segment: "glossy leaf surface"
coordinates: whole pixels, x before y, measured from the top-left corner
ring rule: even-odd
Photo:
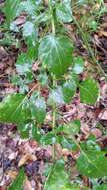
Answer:
[[[32,118],[36,120],[38,122],[36,123],[42,124],[44,121],[46,114],[46,106],[44,98],[40,97],[41,98],[37,98],[36,100],[31,101],[31,110]]]
[[[79,74],[83,72],[84,66],[84,59],[83,61],[82,57],[74,57],[73,62],[74,63],[73,67],[73,71],[75,74]]]
[[[68,81],[67,81],[64,83],[62,88],[64,100],[65,103],[70,103],[70,101],[71,101],[73,96],[75,95],[76,89],[76,83],[73,79]]]
[[[72,16],[71,1],[69,0],[62,0],[62,2],[57,6],[56,11],[57,19],[62,22],[67,23],[71,22],[72,20]]]
[[[97,82],[93,79],[87,79],[83,81],[80,85],[80,99],[82,103],[91,104],[95,104],[98,98],[99,94],[99,90]]]
[[[24,123],[28,121],[31,117],[31,116],[28,103],[27,102],[26,103],[27,99],[25,101],[25,96],[21,94],[17,94],[19,93],[15,94],[9,95],[8,96],[4,98],[4,99],[0,104],[0,122],[9,123],[16,123],[16,124],[20,123]]]
[[[65,73],[70,65],[71,65],[72,61],[72,44],[68,37],[61,36],[57,37],[53,35],[49,34],[51,35],[49,35],[42,39],[39,48],[39,57],[42,62],[43,63],[48,66],[49,71],[58,77],[59,77]]]

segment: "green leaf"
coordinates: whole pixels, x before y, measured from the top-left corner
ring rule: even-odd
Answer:
[[[31,126],[31,133],[32,139],[37,140],[35,141],[40,141],[41,137],[41,133],[40,128],[36,127],[38,126],[32,125]]]
[[[58,136],[58,143],[60,143],[63,149],[64,148],[71,150],[75,150],[73,151],[78,150],[78,147],[77,146],[72,139],[70,139],[64,136]]]
[[[43,24],[49,21],[50,19],[50,17],[49,10],[44,10],[46,11],[42,13],[38,15],[37,15],[35,19],[36,19],[36,23]]]
[[[67,23],[71,22],[72,20],[72,13],[71,4],[71,0],[64,0],[56,7],[56,11],[57,19],[62,22]]]
[[[29,124],[19,124],[21,125],[17,125],[19,126],[17,127],[20,133],[22,139],[23,138],[24,139],[29,138],[30,126]]]
[[[46,145],[55,144],[57,140],[56,136],[54,136],[56,135],[50,132],[48,133],[47,134],[42,136],[40,140],[40,142],[42,145]]]
[[[19,93],[15,94],[9,95],[8,96],[4,98],[4,99],[0,104],[0,122],[9,123],[14,123],[18,124],[21,123],[25,123],[32,118],[31,117],[29,106],[27,101],[27,97],[25,100],[25,96],[21,94],[17,94]]]
[[[35,0],[37,1],[33,0],[23,0],[19,5],[19,7],[17,13],[19,16],[22,12],[26,12],[28,16],[29,15],[31,19],[32,16],[32,20],[33,19],[37,17],[37,13],[38,11],[40,15],[40,11],[39,11],[41,7],[40,7],[42,3],[42,1],[40,0]]]
[[[73,79],[68,81],[67,81],[64,83],[62,88],[64,100],[65,103],[70,103],[70,101],[71,101],[73,96],[75,95],[76,89],[76,83]]]
[[[42,124],[44,121],[46,114],[46,105],[45,101],[43,97],[40,97],[35,100],[31,100],[31,110],[32,118],[36,120],[38,122],[36,123]]]
[[[102,177],[107,176],[107,159],[104,154],[103,152],[99,151],[91,150],[87,150],[86,152],[85,150],[83,154],[82,152],[80,156],[77,160],[77,167],[80,173],[81,174],[91,178],[98,178]]]
[[[51,106],[54,102],[56,105],[60,105],[64,104],[64,99],[62,89],[60,86],[58,87],[57,88],[52,90],[49,95],[49,100],[48,101]]]
[[[32,60],[32,62],[37,59],[38,55],[38,43],[34,44],[28,44],[29,48],[28,46],[27,55],[27,56],[29,60]]]
[[[36,30],[35,27],[35,26],[32,22],[28,21],[23,25],[23,37],[29,41],[33,44],[35,44],[35,42],[37,39],[37,35],[38,35]]]
[[[17,127],[21,136],[21,138],[26,139],[31,138],[29,139],[33,139],[39,142],[41,138],[41,132],[39,128],[35,125],[32,123],[28,123],[26,124],[21,124],[17,126],[19,127]]]
[[[50,72],[51,72],[58,77],[59,77],[65,73],[70,65],[71,65],[72,61],[72,52],[73,50],[71,40],[70,42],[69,38],[62,36],[57,37],[53,35],[49,35],[42,39],[39,48],[39,57],[43,64],[47,65],[47,66]]]
[[[91,104],[95,104],[98,98],[99,94],[99,88],[97,82],[93,79],[87,79],[83,81],[80,85],[80,99],[82,103]]]
[[[18,25],[17,27],[16,23],[12,22],[10,25],[10,30],[14,32],[19,32]]]
[[[79,133],[81,125],[80,122],[80,120],[74,120],[74,121],[70,123],[63,126],[63,132],[69,135],[70,136],[71,135],[75,135]]]
[[[107,190],[107,184],[103,184],[98,186],[94,189],[97,190]]]
[[[29,91],[28,82],[27,84],[28,81],[23,79],[18,75],[15,75],[11,76],[11,81],[13,85],[14,83],[14,85],[19,87],[19,91],[22,95],[23,94]]]
[[[83,72],[84,66],[84,59],[83,61],[82,57],[75,57],[73,60],[74,66],[73,67],[73,71],[75,74],[79,74]]]
[[[25,75],[27,73],[31,71],[32,65],[32,60],[29,59],[27,55],[28,54],[23,53],[19,55],[16,63],[16,68],[17,72],[21,75]]]
[[[16,16],[16,12],[17,12],[20,1],[21,0],[13,0],[15,1],[11,0],[6,0],[4,8],[4,12],[6,17],[6,22],[8,29],[10,29],[10,25],[13,20]]]
[[[12,184],[13,185],[9,185],[11,186],[7,189],[10,190],[21,190],[23,187],[23,183],[25,179],[25,175],[23,167],[22,169],[20,169],[19,173]]]
[[[19,5],[18,12],[17,10],[18,13],[17,14],[19,15],[23,12],[25,12],[29,15],[34,15],[35,11],[35,7],[31,0],[26,0],[28,1],[22,1]]]
[[[39,76],[38,77],[38,81],[40,82],[41,86],[47,86],[48,84],[48,76],[45,72],[41,72]]]
[[[55,189],[62,190],[77,190],[81,189],[75,184],[75,185],[70,183],[68,174],[67,173],[64,168],[64,161],[62,160],[58,160],[53,167],[52,169],[51,167],[51,174],[46,184],[45,189],[46,190],[57,190]]]

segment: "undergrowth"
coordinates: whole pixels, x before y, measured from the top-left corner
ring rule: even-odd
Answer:
[[[5,17],[5,21],[2,25],[0,30],[4,32],[4,38],[0,42],[4,46],[10,46],[15,45],[19,50],[23,40],[27,48],[26,53],[20,52],[18,55],[15,66],[16,68],[16,73],[11,76],[10,80],[13,85],[17,86],[19,90],[17,93],[7,95],[0,104],[0,123],[12,123],[17,125],[17,128],[22,138],[33,139],[37,141],[44,146],[52,145],[52,160],[47,173],[45,182],[43,186],[43,190],[56,190],[57,188],[60,190],[77,190],[81,189],[86,190],[90,189],[97,190],[107,189],[106,183],[99,185],[98,180],[106,181],[107,177],[107,165],[106,150],[102,151],[100,146],[96,142],[95,137],[90,135],[86,141],[78,141],[77,137],[80,132],[81,122],[78,118],[73,121],[60,124],[58,123],[61,118],[60,111],[60,107],[66,104],[70,104],[73,98],[78,94],[80,97],[80,102],[89,105],[94,106],[100,98],[100,88],[94,73],[98,73],[99,76],[103,76],[107,82],[107,76],[97,59],[90,41],[92,33],[96,31],[100,26],[100,19],[106,11],[103,0],[89,1],[84,0],[78,1],[62,0],[64,1],[52,0],[45,1],[37,0],[38,1],[30,0],[25,1],[17,0],[6,0],[3,10]],[[80,175],[76,180],[70,180],[69,176],[70,176],[65,167],[65,160],[63,155],[58,161],[56,145],[60,144],[62,148],[66,148],[70,151],[78,152],[78,156],[76,160],[76,167]],[[85,64],[85,60],[83,56],[76,53],[77,49],[75,42],[72,37],[67,26],[71,26],[74,27],[76,35],[80,38],[89,63],[88,68]],[[7,190],[21,190],[26,177],[23,168],[20,168],[19,173],[14,182],[10,186]],[[50,113],[51,117],[51,121],[48,123],[51,128],[50,132],[45,133],[42,127],[46,122],[46,116]],[[86,187],[81,181],[81,176],[86,176],[92,182],[92,187]],[[26,19],[22,25],[18,25],[16,21],[23,13],[26,15]],[[47,89],[49,94],[46,98],[42,94],[43,88]],[[87,72],[87,76],[81,81],[79,76]],[[34,85],[31,89],[30,86],[34,81]],[[81,12],[85,9],[85,13]]]

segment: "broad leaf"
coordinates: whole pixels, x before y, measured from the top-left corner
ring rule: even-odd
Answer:
[[[20,169],[19,173],[16,178],[12,184],[13,185],[9,185],[11,186],[7,189],[9,190],[21,190],[23,187],[23,183],[25,179],[25,175],[23,167],[22,169]]]
[[[29,59],[27,55],[28,54],[22,53],[23,54],[19,55],[16,63],[16,68],[17,72],[21,75],[25,75],[27,73],[31,71],[32,65],[32,60]]]
[[[31,100],[31,110],[32,118],[36,120],[38,122],[36,123],[42,124],[44,121],[46,114],[46,104],[44,98],[40,97],[40,98],[35,99],[37,100]]]
[[[75,135],[79,133],[80,128],[81,124],[80,125],[80,120],[74,120],[74,121],[63,126],[63,132],[69,135],[70,136],[71,135]]]
[[[82,57],[75,57],[73,60],[74,65],[73,66],[73,71],[75,74],[79,74],[83,72],[84,66],[84,59],[83,61]]]
[[[71,101],[73,96],[75,95],[76,89],[76,83],[73,79],[68,81],[67,81],[64,83],[62,88],[64,100],[65,103],[70,103],[70,101]]]
[[[41,133],[40,128],[39,128],[36,126],[32,124],[31,125],[31,138],[37,141],[40,141],[41,137]]]
[[[86,152],[85,150],[83,154],[82,152],[80,156],[77,160],[77,166],[80,173],[81,174],[88,177],[93,178],[98,178],[102,177],[107,176],[107,159],[104,154],[103,152],[99,151],[91,150],[87,150]]]
[[[38,81],[40,82],[41,86],[47,86],[49,82],[48,80],[48,76],[47,73],[43,72],[42,71],[38,77]]]
[[[33,23],[28,21],[23,25],[23,35],[24,37],[28,37],[34,35],[35,35],[35,28]]]
[[[73,51],[71,40],[70,42],[69,38],[62,36],[57,37],[53,35],[49,35],[42,39],[39,48],[39,57],[43,64],[47,65],[47,66],[50,72],[51,72],[58,77],[64,74],[67,70],[70,65],[71,65],[72,61],[72,49]]]
[[[48,134],[42,136],[40,140],[40,143],[43,145],[50,145],[51,143],[51,145],[56,143],[57,142],[57,138],[56,135],[50,132],[46,133]]]
[[[40,8],[41,2],[43,1],[39,0],[33,0],[35,1],[31,0],[25,0],[21,1],[21,3],[19,5],[19,7],[17,13],[19,15],[23,12],[25,12],[29,15],[33,17],[33,20],[35,16],[35,19],[37,15],[36,14],[36,10],[37,12]]]
[[[28,1],[22,1],[19,5],[18,12],[17,10],[18,13],[17,14],[19,15],[23,12],[25,12],[30,15],[34,15],[35,11],[35,7],[31,0],[26,0]]]
[[[37,23],[41,24],[42,22],[42,24],[45,23],[50,20],[50,15],[48,10],[46,10],[46,11],[38,15],[37,15],[35,19],[36,19],[36,23]]]
[[[97,82],[93,79],[87,79],[83,81],[80,85],[80,99],[82,103],[91,104],[95,104],[98,98],[99,94],[99,90]]]
[[[68,174],[67,173],[64,169],[64,164],[63,160],[58,160],[55,164],[53,168],[52,172],[46,184],[45,189],[46,190],[57,190],[55,189],[62,190],[79,190],[80,188],[76,185],[70,183]]]
[[[65,148],[73,151],[74,149],[74,151],[78,150],[78,147],[77,146],[72,139],[61,135],[59,136],[58,137],[58,143],[61,144],[62,148]]]
[[[64,104],[64,99],[62,89],[60,86],[58,87],[57,88],[52,90],[49,95],[49,100],[48,101],[51,106],[54,102],[56,105],[60,105]]]
[[[23,26],[23,36],[25,39],[25,40],[29,41],[27,43],[31,44],[35,44],[35,42],[37,39],[37,35],[38,35],[35,27],[33,23],[29,21],[27,21]]]
[[[107,190],[107,184],[103,184],[98,186],[93,190]]]
[[[21,136],[21,138],[26,139],[30,138],[31,139],[35,139],[33,140],[39,141],[41,137],[41,132],[39,128],[32,123],[28,123],[26,124],[21,124],[17,126],[19,127],[17,127]]]
[[[72,13],[71,4],[71,0],[62,0],[62,2],[56,7],[56,11],[57,19],[62,22],[67,23],[71,22],[72,20]]]
[[[28,46],[27,56],[30,61],[31,59],[33,63],[37,58],[38,56],[38,43],[34,44],[30,43],[32,44],[28,44],[29,48]]]
[[[25,96],[20,94],[11,94],[13,95],[9,95],[6,97],[4,99],[0,104],[0,122],[9,123],[17,123],[15,124],[22,123],[26,123],[29,119],[30,121],[31,116],[28,103],[27,101],[27,97],[25,100]]]
[[[29,138],[30,134],[29,136],[30,128],[30,124],[19,124],[21,125],[17,125],[19,126],[17,127],[21,136],[21,138],[25,139],[28,138]]]

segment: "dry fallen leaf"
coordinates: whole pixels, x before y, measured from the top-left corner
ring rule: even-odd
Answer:
[[[100,37],[103,36],[107,37],[107,32],[105,31],[99,31],[98,33]]]
[[[18,167],[20,167],[26,163],[26,162],[30,160],[30,161],[34,161],[37,160],[36,156],[31,154],[25,154],[27,155],[23,155],[20,160],[18,164]]]
[[[90,129],[88,125],[86,124],[82,124],[81,129],[81,130],[85,135],[89,135],[90,133]]]
[[[13,23],[18,26],[19,25],[21,25],[25,23],[26,21],[26,16],[21,15],[21,16],[16,19]]]
[[[9,170],[7,174],[13,181],[16,177],[18,173],[19,172],[15,171]]]
[[[27,178],[24,183],[24,187],[23,190],[34,190],[34,187],[33,189],[30,182]]]
[[[100,138],[102,135],[102,133],[99,129],[95,128],[91,130],[91,134],[93,134],[96,138]]]
[[[100,120],[107,120],[107,108],[103,113],[101,112],[99,116]]]

